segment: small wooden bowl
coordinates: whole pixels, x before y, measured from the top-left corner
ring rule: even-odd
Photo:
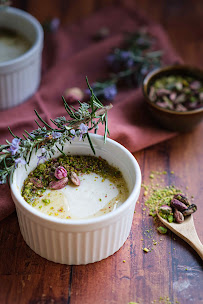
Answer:
[[[203,81],[203,71],[186,65],[174,65],[172,66],[168,66],[161,68],[155,70],[148,74],[145,78],[143,82],[143,93],[147,102],[150,111],[152,115],[161,125],[169,130],[176,131],[184,132],[192,130],[199,123],[200,123],[203,118],[203,107],[194,110],[183,112],[179,112],[166,109],[160,107],[154,103],[149,99],[149,91],[152,84],[159,78],[166,76],[177,75],[194,77],[195,79]]]

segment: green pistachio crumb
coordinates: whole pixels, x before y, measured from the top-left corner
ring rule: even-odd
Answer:
[[[168,233],[167,232],[167,228],[161,226],[160,225],[157,229],[159,233],[164,234]]]
[[[42,202],[46,205],[50,204],[51,200],[50,202],[50,199],[42,199]]]
[[[171,223],[175,220],[174,219],[173,215],[169,215],[167,219],[169,223]]]

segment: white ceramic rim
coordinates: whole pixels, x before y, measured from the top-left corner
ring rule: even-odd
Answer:
[[[32,56],[35,52],[42,49],[43,45],[43,39],[44,35],[42,27],[38,20],[34,17],[28,13],[19,9],[11,7],[7,7],[9,8],[4,8],[5,10],[14,15],[17,15],[25,19],[31,23],[35,29],[36,31],[36,40],[28,50],[23,54],[13,59],[0,63],[0,69],[2,68],[9,67],[15,64],[22,63]]]
[[[133,168],[134,166],[135,174],[136,178],[134,186],[129,196],[125,202],[114,211],[104,215],[95,218],[87,219],[76,220],[72,219],[62,219],[51,217],[42,213],[42,212],[38,211],[31,206],[24,200],[16,186],[12,181],[12,177],[10,177],[10,183],[11,191],[13,195],[22,207],[31,214],[43,220],[57,224],[67,225],[74,226],[87,225],[91,225],[97,223],[105,222],[112,219],[122,215],[123,212],[132,205],[132,198],[139,197],[139,195],[141,184],[141,171],[139,166],[134,156],[123,146],[117,142],[111,139],[107,138],[107,142],[108,141],[117,146],[117,147],[125,152],[131,161]],[[103,136],[92,134],[89,135],[92,137],[103,138]],[[14,174],[15,176],[15,171]]]

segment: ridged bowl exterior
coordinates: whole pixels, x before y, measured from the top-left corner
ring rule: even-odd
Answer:
[[[0,15],[0,26],[14,30],[24,35],[32,44],[30,49],[22,55],[12,60],[0,63],[0,110],[4,110],[19,105],[35,93],[39,86],[41,78],[41,59],[43,43],[43,31],[41,26],[36,19],[27,13],[15,8],[9,8],[2,11]]]
[[[41,256],[51,261],[63,264],[73,265],[86,264],[102,260],[113,254],[120,249],[126,240],[130,232],[134,211],[134,204],[120,219],[112,223],[106,223],[101,227],[99,229],[89,230],[88,227],[82,228],[80,232],[74,231],[73,232],[56,230],[51,227],[47,227],[37,224],[34,219],[29,218],[17,206],[17,212],[20,229],[25,241],[32,250]]]
[[[92,140],[95,145],[96,151],[98,155],[108,160],[115,156],[120,160],[114,160],[114,165],[117,163],[129,185],[130,194],[127,200],[118,208],[114,212],[92,219],[82,220],[80,221],[55,219],[54,217],[47,216],[31,207],[22,197],[19,190],[21,188],[20,183],[16,188],[15,179],[19,180],[21,175],[22,167],[18,168],[11,185],[11,193],[16,207],[20,229],[23,237],[25,241],[31,249],[41,256],[51,261],[63,264],[75,265],[92,263],[104,259],[118,251],[124,243],[129,235],[132,223],[135,205],[139,195],[141,184],[141,175],[139,166],[134,158],[129,151],[119,144],[113,141],[108,139],[104,146],[102,136],[92,135]],[[80,142],[76,144],[76,151],[80,148],[80,154],[91,154],[87,142]],[[74,142],[70,147],[75,155]],[[26,174],[33,170],[33,164],[31,167]]]

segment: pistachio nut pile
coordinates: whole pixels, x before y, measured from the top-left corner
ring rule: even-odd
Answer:
[[[151,85],[149,92],[149,99],[158,106],[162,108],[179,112],[184,112],[194,110],[203,107],[203,82],[192,77],[176,75],[172,75],[170,76],[165,76],[158,79]]]

